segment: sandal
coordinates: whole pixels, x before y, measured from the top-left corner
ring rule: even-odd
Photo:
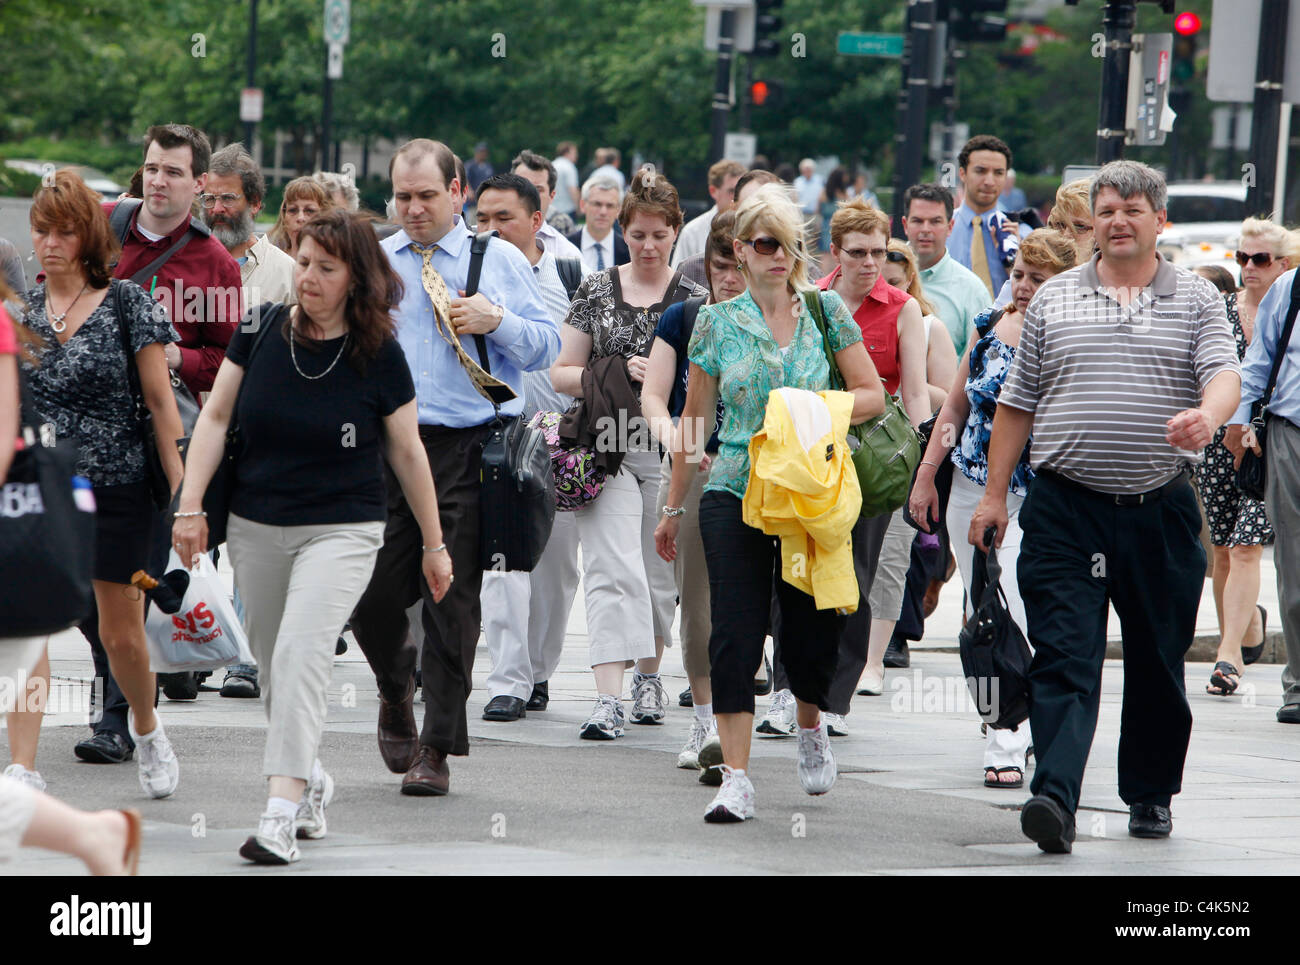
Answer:
[[[1241,673],[1235,666],[1226,661],[1219,661],[1215,665],[1209,684],[1206,689],[1207,694],[1218,696],[1231,696],[1239,686]]]
[[[1243,665],[1250,665],[1256,662],[1261,658],[1267,637],[1267,610],[1261,605],[1256,605],[1260,613],[1262,630],[1260,643],[1254,646],[1242,647]]]
[[[984,787],[996,787],[1014,789],[1023,787],[1023,769],[1015,766],[995,767],[985,767]],[[1018,776],[1014,782],[1001,781],[1001,774],[1013,772]],[[993,777],[989,778],[991,773]]]

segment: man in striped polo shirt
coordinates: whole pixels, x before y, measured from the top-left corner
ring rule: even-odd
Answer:
[[[1121,619],[1125,675],[1118,771],[1119,796],[1130,806],[1130,834],[1163,838],[1171,832],[1170,799],[1179,790],[1192,719],[1184,688],[1183,658],[1192,641],[1205,570],[1200,516],[1186,471],[1239,404],[1240,370],[1222,298],[1208,282],[1163,260],[1156,252],[1156,239],[1166,220],[1166,185],[1158,171],[1133,161],[1116,161],[1101,167],[1090,188],[1098,253],[1090,262],[1045,282],[1029,306],[1014,364],[1000,397],[989,446],[987,491],[973,518],[968,539],[979,546],[986,528],[996,526],[999,545],[1007,524],[1006,498],[1011,472],[1032,432],[1031,465],[1037,474],[1019,514],[1024,536],[1017,570],[1034,657],[1030,672],[1030,718],[1038,758],[1030,799],[1021,812],[1022,830],[1046,852],[1068,853],[1075,835],[1074,814],[1097,719],[1110,602]]]

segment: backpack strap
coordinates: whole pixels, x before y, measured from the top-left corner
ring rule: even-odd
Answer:
[[[188,230],[172,245],[154,260],[131,275],[130,280],[144,287],[145,281],[153,277],[171,257],[181,250],[195,237],[206,237],[211,235],[210,229],[198,219],[191,217]],[[116,235],[121,245],[125,244],[133,218],[143,203],[140,199],[128,198],[115,204],[110,217],[110,226]]]
[[[581,284],[583,265],[579,258],[565,257],[556,259],[557,272],[571,300],[572,300]]]
[[[692,296],[683,301],[683,323],[682,328],[683,344],[688,346],[693,333],[693,329],[696,322],[699,310],[706,302],[708,296]]]
[[[464,290],[466,299],[477,293],[481,274],[483,261],[491,239],[498,234],[494,231],[476,233],[469,248],[471,253],[467,276],[466,286]],[[491,372],[485,335],[475,334],[474,339],[480,358],[480,366],[490,376]]]

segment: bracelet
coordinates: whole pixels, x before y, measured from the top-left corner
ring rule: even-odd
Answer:
[[[679,517],[685,514],[686,510],[684,506],[675,508],[666,505],[662,507],[662,513],[664,516],[672,518]]]
[[[424,553],[431,553],[446,552],[447,548],[445,542],[436,547],[430,547],[426,546],[422,547]]]
[[[193,518],[197,517],[206,518],[208,514],[204,511],[196,511],[194,512],[177,512],[173,514],[174,518]]]
[[[919,465],[929,466],[936,469],[941,468],[942,464],[940,463],[934,463],[923,460]]]

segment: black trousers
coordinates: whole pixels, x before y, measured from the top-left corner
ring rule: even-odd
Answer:
[[[1118,791],[1124,802],[1167,806],[1179,790],[1193,720],[1184,687],[1184,657],[1192,642],[1207,560],[1199,538],[1201,519],[1192,489],[1186,482],[1166,490],[1159,500],[1123,508],[1104,495],[1085,492],[1040,473],[1018,515],[1024,535],[1018,563],[1019,588],[1025,604],[1029,639],[1036,651],[1030,669],[1030,718],[1037,760],[1031,791],[1055,797],[1072,812],[1077,809],[1082,779],[1096,727],[1105,647],[1108,603],[1113,603],[1122,624],[1124,682],[1118,760]]]
[[[384,541],[369,585],[351,618],[352,630],[377,679],[380,693],[392,702],[404,698],[419,658],[426,705],[420,743],[452,755],[467,755],[469,750],[465,703],[472,690],[472,674],[480,626],[481,563],[479,549],[479,477],[482,447],[491,429],[487,425],[462,429],[422,426],[420,430],[436,485],[443,539],[451,554],[454,580],[443,601],[435,604],[422,572],[422,533],[394,477],[389,473],[389,512]],[[423,597],[424,648],[408,642],[406,610]]]
[[[712,624],[709,645],[714,712],[754,714],[754,678],[762,662],[763,647],[775,594],[776,610],[787,630],[784,653],[789,687],[798,699],[829,711],[829,695],[836,668],[838,644],[845,619],[834,610],[817,610],[813,597],[780,579],[781,558],[779,540],[743,523],[741,499],[728,493],[705,491],[700,504],[700,526],[709,576]]]
[[[827,696],[828,704],[824,709],[839,715],[847,715],[858,683],[867,661],[871,615],[868,599],[886,533],[892,513],[887,513],[872,517],[859,519],[852,532],[854,569],[859,588],[858,609],[846,618],[839,639],[836,671]],[[791,689],[784,663],[784,621],[775,612],[772,618],[772,632],[774,643],[774,690]]]

